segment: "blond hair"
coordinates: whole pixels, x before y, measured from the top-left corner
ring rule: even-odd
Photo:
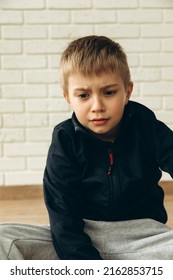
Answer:
[[[119,43],[115,42],[108,38],[104,36],[88,36],[77,39],[71,42],[68,46],[64,51],[61,58],[60,68],[60,72],[61,84],[64,92],[68,93],[68,78],[70,74],[74,73],[79,72],[84,75],[99,75],[105,72],[112,72],[119,71],[124,83],[125,88],[126,86],[127,88],[131,80],[129,67],[128,66],[127,57],[123,49]]]

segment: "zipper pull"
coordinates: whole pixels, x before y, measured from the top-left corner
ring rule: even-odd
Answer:
[[[109,149],[108,153],[109,151],[109,164],[108,175],[112,174],[111,173],[112,168],[114,161],[113,157],[113,153],[111,149]]]

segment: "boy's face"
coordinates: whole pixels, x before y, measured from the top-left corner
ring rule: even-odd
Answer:
[[[108,73],[103,73],[98,76],[94,75],[89,76],[85,76],[77,72],[69,76],[68,83],[68,93],[64,93],[64,96],[74,112],[75,112],[77,118],[80,123],[91,132],[93,133],[99,138],[104,141],[113,141],[117,132],[117,128],[123,115],[125,105],[127,104],[130,97],[132,91],[133,85],[131,82],[126,90],[122,78],[118,72]]]

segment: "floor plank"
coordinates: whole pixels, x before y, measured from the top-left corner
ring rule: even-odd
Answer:
[[[5,200],[0,202],[0,222],[16,222],[20,223],[39,224],[48,224],[49,222],[47,211],[42,199],[22,199],[20,200]]]

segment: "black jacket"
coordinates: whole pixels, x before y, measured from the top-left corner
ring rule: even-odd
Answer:
[[[45,199],[49,214],[53,241],[58,255],[61,259],[101,259],[99,253],[92,245],[89,236],[84,233],[84,219],[111,221],[118,221],[134,219],[151,218],[164,223],[167,221],[167,215],[163,203],[164,194],[162,189],[158,184],[161,177],[161,170],[168,172],[173,178],[173,132],[164,124],[157,120],[153,112],[144,106],[134,102],[130,101],[126,107],[119,129],[118,134],[114,143],[104,142],[100,140],[91,134],[82,126],[78,122],[74,114],[71,119],[65,121],[55,127],[53,134],[52,142],[48,154],[47,163],[44,175],[44,191]]]

